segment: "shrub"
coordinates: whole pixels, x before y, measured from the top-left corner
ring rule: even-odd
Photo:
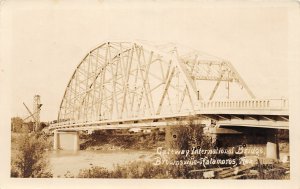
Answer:
[[[211,137],[204,134],[203,127],[204,129],[203,125],[199,124],[195,124],[193,123],[193,119],[190,119],[188,123],[183,124],[179,122],[178,125],[169,127],[166,131],[166,144],[167,148],[179,150],[189,150],[197,148],[207,149],[211,149],[215,147],[216,143],[213,142]],[[189,154],[188,156],[176,155],[172,157],[170,157],[174,160],[182,160],[194,158],[194,159],[198,159],[202,157],[204,155],[198,154]],[[199,165],[193,165],[191,166],[185,165],[179,170],[183,173],[177,174],[182,175],[183,175],[191,169],[201,168],[201,166]],[[212,155],[208,156],[211,157],[215,157]]]
[[[40,178],[45,177],[52,177],[51,173],[48,169],[48,160],[45,152],[48,147],[47,143],[46,143],[41,135],[34,134],[30,133],[24,133],[19,135],[17,143],[17,153],[15,159],[12,159],[11,166],[11,177],[21,177],[23,178],[36,177]]]
[[[172,175],[168,174],[170,168],[166,165],[161,165],[157,166],[152,164],[151,162],[141,161],[135,161],[127,164],[121,165],[116,165],[113,170],[107,170],[106,168],[98,166],[91,167],[90,169],[82,169],[78,175],[78,178],[172,178]]]
[[[80,172],[78,176],[80,178],[110,178],[111,176],[111,172],[109,171],[105,168],[98,166],[94,166],[96,167],[91,167],[90,169],[86,169],[80,170]]]

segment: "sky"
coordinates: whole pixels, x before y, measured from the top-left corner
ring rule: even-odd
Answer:
[[[28,1],[21,3],[13,1],[6,4],[5,14],[1,15],[2,32],[6,33],[6,47],[9,57],[5,63],[9,69],[10,77],[9,81],[10,99],[10,110],[12,116],[26,117],[28,113],[22,103],[32,108],[33,96],[38,93],[41,97],[42,108],[41,115],[41,121],[50,121],[57,118],[58,109],[68,82],[77,65],[91,49],[106,41],[129,41],[139,39],[158,43],[171,42],[186,46],[229,60],[243,78],[255,95],[259,98],[275,98],[288,97],[288,10],[285,6],[271,4],[223,3],[200,3],[196,1],[190,1],[185,3],[166,1],[169,3],[159,3],[155,1],[148,1],[144,3],[138,3],[137,1],[109,3],[105,1],[91,1],[87,3],[77,1],[72,4],[68,1]]]

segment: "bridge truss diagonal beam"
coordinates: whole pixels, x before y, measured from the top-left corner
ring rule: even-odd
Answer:
[[[73,123],[105,121],[106,120],[129,119],[143,117],[150,117],[155,115],[162,116],[169,114],[178,114],[188,112],[194,114],[202,109],[203,102],[224,96],[225,100],[230,100],[229,91],[236,89],[241,91],[247,100],[255,97],[249,88],[230,62],[206,56],[193,50],[187,50],[173,44],[166,47],[152,45],[142,42],[135,41],[133,42],[106,42],[89,51],[75,69],[68,83],[61,102],[58,115],[58,122],[68,122]],[[221,86],[222,84],[226,84],[228,92],[223,92]],[[233,85],[242,86],[242,88],[236,87],[228,87]],[[236,92],[230,92],[231,95]]]

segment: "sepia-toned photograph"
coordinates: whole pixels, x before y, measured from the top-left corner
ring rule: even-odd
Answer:
[[[153,1],[137,2],[77,1],[73,3],[69,1],[29,1],[2,1],[2,27],[9,33],[6,37],[7,50],[2,57],[7,56],[9,60],[1,70],[9,69],[10,123],[8,131],[5,135],[9,136],[10,178],[27,178],[134,179],[265,180],[291,180],[291,159],[293,155],[290,150],[291,133],[290,128],[289,41],[290,30],[289,21],[290,3],[243,2],[230,3],[190,1],[161,2]]]

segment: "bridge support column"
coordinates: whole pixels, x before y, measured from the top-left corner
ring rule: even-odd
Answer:
[[[58,150],[59,148],[59,135],[58,131],[55,130],[54,133],[53,144],[53,148],[54,150]]]
[[[80,149],[79,144],[79,133],[76,131],[54,131],[54,135],[53,148],[55,150],[71,150],[76,152],[77,151]]]
[[[270,131],[270,133],[268,133],[266,148],[266,158],[268,158],[275,159],[275,160],[279,159],[279,149],[277,133],[276,131]]]
[[[274,159],[278,159],[277,152],[277,144],[272,142],[267,142],[266,151],[266,157],[269,158]]]
[[[75,134],[74,132],[73,138],[74,136],[73,146],[73,150],[76,151],[80,150],[79,139],[79,134],[77,131]]]

